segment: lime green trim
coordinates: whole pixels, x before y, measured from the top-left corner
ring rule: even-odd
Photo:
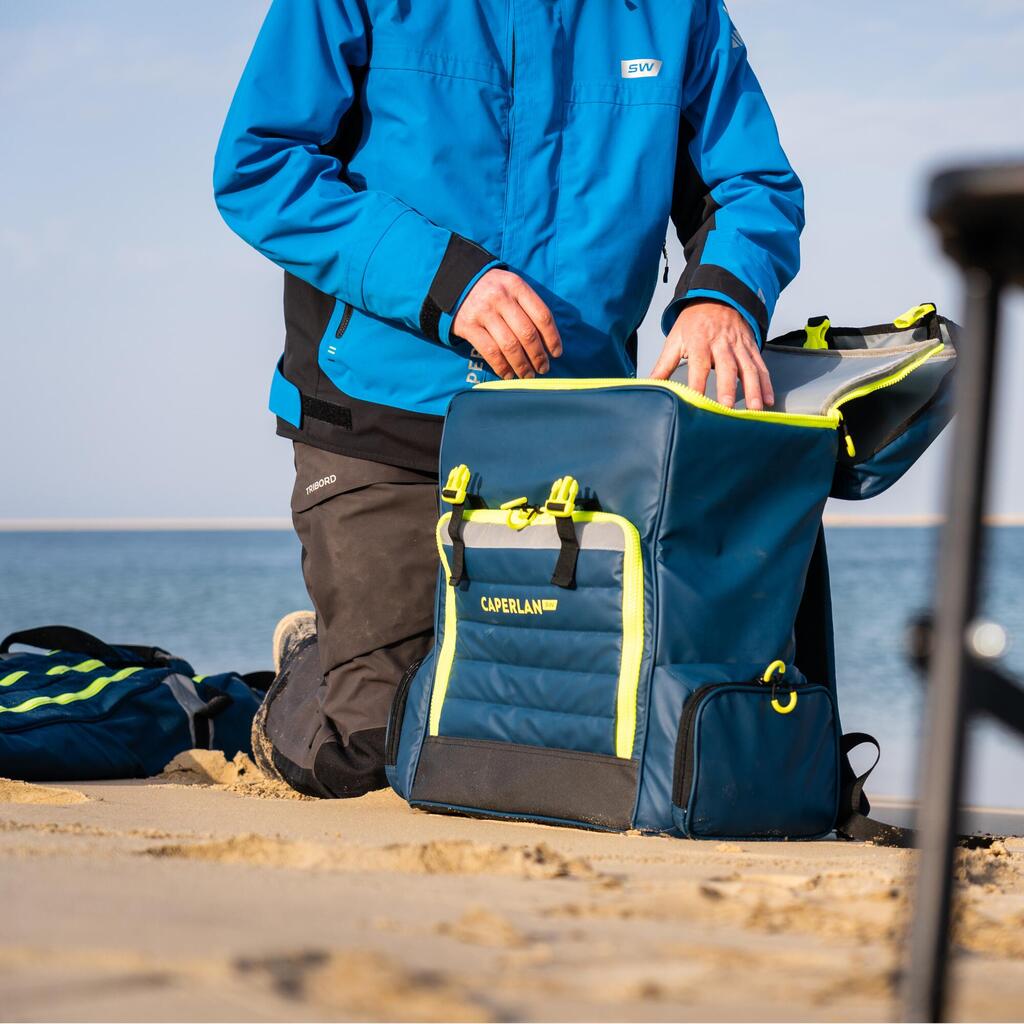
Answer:
[[[866,396],[888,387],[895,385],[903,380],[927,361],[944,350],[945,346],[943,342],[939,341],[935,345],[919,354],[915,358],[893,373],[860,386],[845,394],[831,406],[831,411],[841,417],[841,407],[849,402]]]
[[[120,681],[137,672],[142,671],[141,665],[123,669],[113,675],[94,679],[82,690],[60,694],[55,696],[41,695],[30,698],[17,705],[10,707],[0,706],[0,713],[25,713],[47,705],[66,705],[76,702],[90,699],[98,694],[112,683]]]
[[[2,678],[0,678],[0,686],[4,686],[4,687],[12,685],[29,673],[25,670],[10,672]]]
[[[84,673],[91,672],[104,667],[104,663],[98,660],[90,659],[73,666],[63,665],[57,665],[47,670],[47,675],[62,675],[71,671]]]
[[[803,348],[812,350],[823,349],[827,350],[829,347],[827,338],[827,334],[831,327],[830,320],[825,316],[819,323],[813,324],[809,322],[805,328],[805,333],[806,339],[803,344]]]
[[[729,408],[679,382],[644,378],[591,378],[587,379],[544,379],[488,381],[475,385],[473,390],[587,390],[633,386],[660,387],[670,391],[687,404],[711,412],[732,418],[810,428],[837,429],[839,418],[831,411],[823,415],[791,413]]]
[[[639,532],[629,520],[611,513],[578,511],[571,514],[574,523],[611,522],[619,526],[624,534],[622,612],[622,640],[616,704],[616,756],[623,758],[632,758],[635,741],[637,718],[637,703],[644,646],[644,585],[642,552]],[[450,569],[444,547],[444,529],[451,515],[447,512],[439,520],[436,531],[436,541],[445,575],[444,635],[435,673],[429,716],[429,735],[438,737],[442,710],[454,662],[457,632],[456,599],[454,589],[449,585]],[[464,520],[509,527],[513,534],[520,531],[508,524],[508,513],[500,510],[474,510],[463,512]],[[555,515],[540,511],[525,528],[556,525]]]
[[[936,306],[932,303],[925,303],[912,308],[900,316],[894,319],[893,323],[894,327],[901,329],[906,329],[912,327],[927,315],[936,312]]]

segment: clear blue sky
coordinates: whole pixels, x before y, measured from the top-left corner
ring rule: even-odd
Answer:
[[[224,111],[266,6],[265,0],[181,0],[161,4],[123,0],[5,0],[0,6],[0,104],[4,112],[0,206],[0,335],[3,393],[0,409],[0,516],[285,516],[290,488],[290,446],[276,437],[265,404],[269,379],[282,339],[279,272],[229,233],[215,212],[210,189],[211,159]],[[960,288],[919,213],[927,172],[950,160],[1024,153],[1024,21],[1019,0],[860,2],[732,0],[730,6],[781,126],[783,139],[808,192],[808,222],[801,275],[782,299],[772,329],[779,333],[822,311],[850,324],[884,320],[925,299],[958,316]],[[1024,384],[1024,344],[1006,345],[996,510],[1024,515],[1024,473],[1020,473],[1024,413],[1014,397]],[[942,445],[882,499],[834,511],[876,514],[922,513],[938,508]],[[642,331],[641,369],[650,368],[658,340],[655,314]],[[1010,326],[1022,341],[1024,309],[1014,304]],[[672,246],[673,277],[682,265],[678,246]]]

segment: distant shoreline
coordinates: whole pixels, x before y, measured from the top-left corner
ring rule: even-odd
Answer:
[[[0,533],[102,532],[253,531],[283,531],[293,529],[289,517],[256,517],[244,518],[222,517],[180,518],[166,517],[162,518],[22,518],[0,519]],[[944,517],[936,515],[892,516],[839,515],[825,515],[824,522],[828,528],[921,528],[941,525]],[[1024,527],[1024,515],[993,515],[985,518],[986,525],[997,527]]]

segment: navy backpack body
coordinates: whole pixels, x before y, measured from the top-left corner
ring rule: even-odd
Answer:
[[[440,563],[434,648],[402,681],[392,712],[387,741],[388,777],[394,789],[414,806],[440,811],[709,838],[815,838],[837,830],[862,838],[893,839],[897,832],[873,822],[846,753],[869,736],[843,736],[837,702],[827,564],[821,520],[826,497],[866,498],[896,481],[947,422],[956,328],[927,305],[892,323],[863,329],[833,328],[822,318],[764,348],[777,396],[773,412],[727,408],[687,387],[685,365],[674,380],[537,380],[487,383],[455,397],[447,414],[441,452],[442,507],[436,535]]]
[[[0,776],[31,781],[59,781],[143,777],[158,774],[177,753],[196,747],[222,750],[229,759],[239,752],[250,752],[250,727],[261,698],[257,688],[269,682],[268,673],[197,676],[189,663],[157,647],[111,646],[85,632],[64,626],[49,626],[12,633],[0,645]],[[43,651],[12,651],[17,644]]]

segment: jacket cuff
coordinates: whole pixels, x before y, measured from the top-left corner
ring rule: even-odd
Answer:
[[[768,334],[769,316],[766,304],[760,296],[734,274],[722,267],[711,264],[701,264],[691,273],[684,273],[677,287],[673,300],[666,309],[662,319],[663,333],[668,334],[684,305],[689,301],[705,298],[722,302],[737,310],[746,320],[751,327],[758,345],[763,346]]]
[[[460,235],[452,233],[423,302],[419,315],[419,328],[425,336],[434,341],[446,341],[451,322],[459,305],[470,287],[488,269],[499,264],[495,256],[479,246]],[[443,339],[442,334],[442,314],[447,315]]]
[[[440,340],[449,345],[453,345],[462,340],[451,334],[452,326],[460,308],[471,290],[484,274],[493,269],[503,268],[507,265],[498,259],[493,259],[481,268],[466,285],[451,312],[442,311],[440,318],[439,329]]]
[[[420,305],[449,242],[450,233],[397,201],[393,201],[397,214],[377,241],[364,266],[361,285],[361,308],[376,316],[402,323],[413,329],[418,328]]]

